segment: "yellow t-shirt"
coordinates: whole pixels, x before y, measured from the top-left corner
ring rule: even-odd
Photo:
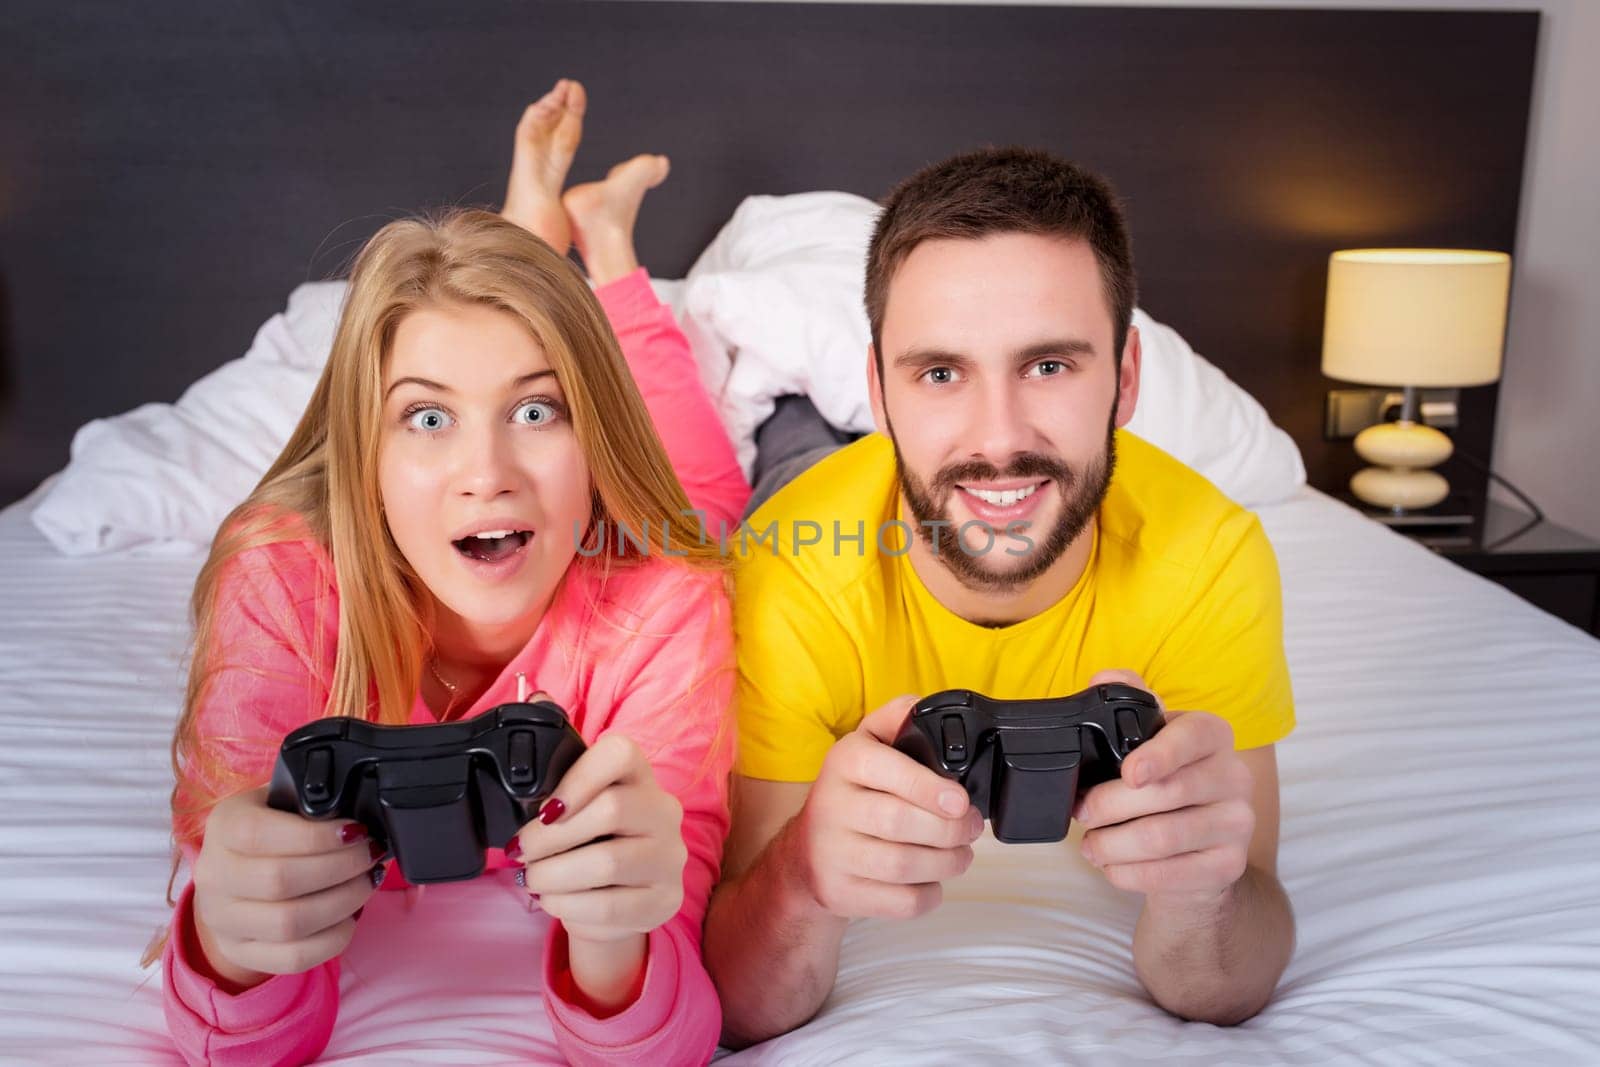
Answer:
[[[1117,460],[1084,573],[1063,599],[1037,616],[997,629],[968,622],[940,605],[919,579],[891,526],[880,548],[877,530],[900,515],[892,445],[882,435],[872,434],[822,460],[774,496],[749,520],[736,573],[735,617],[738,661],[739,773],[762,780],[814,781],[828,749],[867,713],[900,694],[967,688],[997,698],[1036,698],[1077,693],[1101,669],[1136,671],[1172,710],[1205,710],[1231,721],[1240,750],[1271,744],[1289,734],[1295,719],[1282,635],[1281,592],[1274,553],[1257,520],[1191,469],[1138,437],[1118,430]]]

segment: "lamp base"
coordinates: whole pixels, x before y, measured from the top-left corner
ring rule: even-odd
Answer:
[[[1431,470],[1379,467],[1368,467],[1357,472],[1350,482],[1351,492],[1364,503],[1396,512],[1412,511],[1431,507],[1440,503],[1449,495],[1449,483],[1443,476]]]
[[[1352,493],[1365,503],[1397,512],[1433,507],[1449,495],[1449,484],[1443,476],[1429,469],[1449,456],[1453,448],[1450,439],[1438,430],[1406,419],[1394,423],[1384,423],[1369,428],[1357,436],[1353,447],[1362,458],[1379,465],[1358,471],[1349,484]]]

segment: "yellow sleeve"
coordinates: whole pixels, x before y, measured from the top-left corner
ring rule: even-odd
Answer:
[[[743,776],[776,781],[813,782],[833,742],[847,731],[839,725],[842,713],[859,705],[864,684],[859,654],[846,629],[821,596],[784,557],[758,555],[741,561],[737,569],[734,617],[738,666],[737,698],[739,737],[736,771]]]
[[[1275,743],[1289,734],[1295,724],[1291,682],[1284,648],[1281,588],[1275,554],[1255,515],[1243,511],[1220,526],[1169,633],[1152,658],[1146,680],[1171,711],[1202,710],[1227,719],[1234,728],[1236,749],[1249,749]]]

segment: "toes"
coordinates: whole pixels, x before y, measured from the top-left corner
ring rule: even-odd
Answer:
[[[537,138],[551,130],[559,119],[561,112],[556,106],[542,100],[527,106],[518,124],[516,139],[520,142]]]
[[[519,123],[518,134],[520,139],[546,132],[553,127],[563,114],[562,100],[564,82],[559,83],[538,100],[527,106]]]
[[[519,123],[518,132],[519,140],[534,139],[553,134],[553,140],[558,148],[575,150],[581,137],[582,121],[587,105],[586,91],[580,82],[569,79],[561,79],[538,100],[527,106]]]
[[[567,81],[566,85],[565,104],[561,112],[552,137],[552,148],[569,159],[574,155],[582,137],[583,118],[586,108],[586,95],[581,84],[575,81]]]
[[[586,90],[580,81],[567,79],[562,82],[566,89],[565,109],[580,118],[586,113],[587,99]]]

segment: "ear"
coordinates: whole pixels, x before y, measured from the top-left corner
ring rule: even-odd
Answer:
[[[883,394],[883,383],[878,370],[878,359],[875,347],[870,342],[867,351],[867,371],[869,390],[869,399],[871,404],[874,426],[878,433],[888,436],[888,422]]]
[[[1118,398],[1116,424],[1119,428],[1127,425],[1134,415],[1139,393],[1142,359],[1141,339],[1137,326],[1130,325],[1123,350],[1118,385]]]

